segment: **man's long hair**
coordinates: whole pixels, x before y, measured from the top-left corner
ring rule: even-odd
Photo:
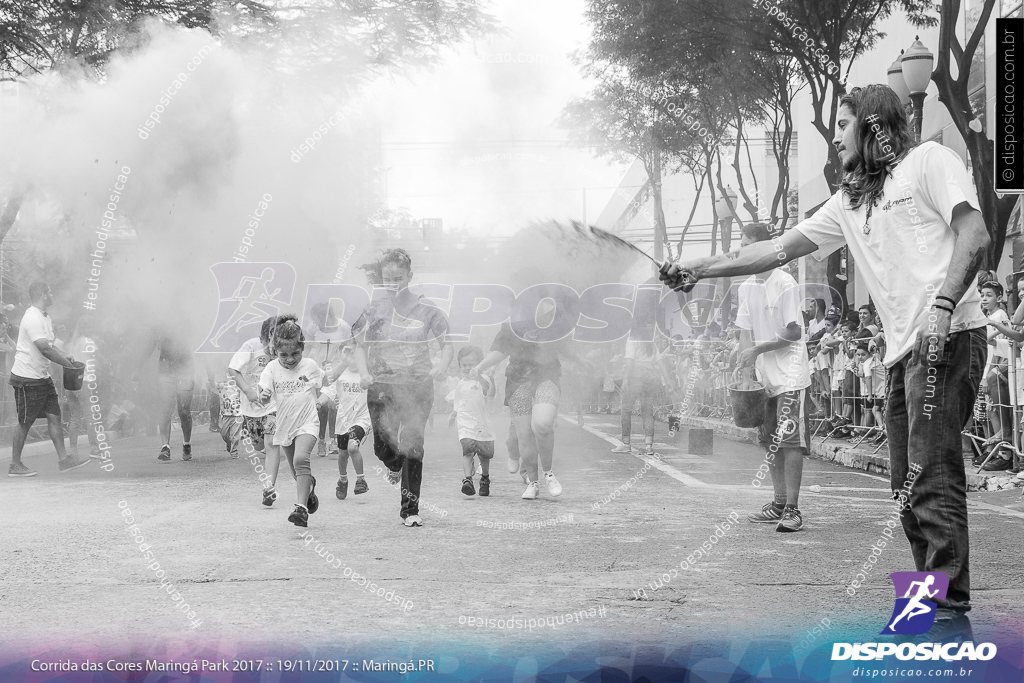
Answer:
[[[915,144],[904,107],[898,95],[886,85],[873,84],[867,86],[855,88],[840,98],[840,107],[847,106],[856,118],[857,140],[856,156],[846,168],[841,184],[842,192],[849,198],[851,207],[855,209],[865,204],[872,205],[881,197],[883,185],[895,165]]]

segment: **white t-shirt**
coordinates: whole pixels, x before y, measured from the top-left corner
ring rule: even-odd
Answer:
[[[308,358],[302,358],[293,369],[287,369],[275,358],[263,370],[259,380],[259,387],[271,389],[273,397],[276,401],[277,415],[273,441],[274,445],[291,445],[297,435],[307,434],[317,437],[319,433],[319,416],[317,410],[317,392],[322,382],[323,374],[316,362]]]
[[[828,347],[825,344],[826,341],[830,342],[835,339],[835,333],[826,333],[819,339],[818,364],[820,369],[825,370],[831,370],[833,366],[833,360],[834,348]]]
[[[950,264],[956,238],[950,226],[954,207],[964,202],[980,211],[972,179],[958,156],[952,150],[933,142],[926,142],[912,150],[885,181],[882,198],[867,221],[868,206],[852,210],[843,192],[837,192],[811,217],[794,227],[819,247],[813,256],[821,260],[846,243],[859,267],[885,330],[886,346],[885,366],[890,367],[912,349],[921,328],[927,325],[932,296],[939,292]],[[949,330],[953,333],[985,326],[975,279],[955,309]]]
[[[886,369],[883,363],[877,358],[872,355],[863,365],[865,376],[871,378],[871,397],[877,399],[882,399],[886,398]]]
[[[739,306],[735,324],[740,328],[749,330],[755,344],[773,341],[791,323],[801,324],[801,317],[799,296],[792,292],[784,296],[786,291],[797,286],[795,279],[784,271],[775,268],[763,283],[758,282],[757,276],[752,276],[741,284],[739,290]],[[797,341],[776,350],[761,354],[757,357],[756,367],[767,386],[770,397],[803,389],[811,385],[807,350],[804,343]]]
[[[25,312],[20,325],[16,348],[14,364],[11,369],[11,374],[28,379],[41,379],[50,377],[50,360],[43,355],[34,342],[38,340],[45,339],[53,343],[55,339],[51,318],[37,307],[29,306]]]
[[[460,439],[473,439],[477,441],[495,441],[495,436],[489,425],[484,393],[484,386],[479,380],[462,378],[447,396],[445,400],[452,401],[457,415],[458,433]]]
[[[240,349],[235,353],[228,365],[229,369],[238,371],[254,389],[260,380],[263,371],[274,358],[263,352],[264,347],[259,338],[252,338],[244,343]],[[276,412],[276,398],[272,397],[269,403],[265,406],[259,403],[252,404],[244,394],[239,390],[240,413],[244,416],[253,417],[259,417]]]
[[[329,388],[334,390],[329,392],[337,407],[336,432],[341,434],[345,433],[355,426],[361,426],[365,432],[369,433],[371,426],[370,418],[367,406],[367,390],[360,387],[360,376],[358,372],[346,369]]]
[[[1010,354],[1009,340],[1005,335],[998,333],[995,338],[995,345],[988,344],[988,364],[991,365],[994,361],[994,356],[1001,357],[1004,364],[1009,358]],[[1004,309],[998,307],[988,318],[1001,323],[1006,326],[1010,326],[1010,318]],[[997,330],[993,326],[993,332]]]

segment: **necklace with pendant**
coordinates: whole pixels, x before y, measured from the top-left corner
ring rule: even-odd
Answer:
[[[884,196],[884,192],[880,192],[878,197],[874,197],[868,205],[865,222],[862,231],[864,235],[870,235],[871,231],[870,220],[872,216],[874,204]],[[887,171],[887,174],[892,178],[892,172],[902,161],[911,150],[906,150],[895,160]]]

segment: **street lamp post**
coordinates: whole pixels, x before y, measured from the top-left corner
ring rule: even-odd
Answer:
[[[903,67],[901,61],[906,51],[901,50],[900,54],[888,68],[887,73],[887,80],[889,87],[897,93],[904,108],[911,102],[910,97],[910,91],[903,74]]]
[[[922,130],[923,106],[934,65],[934,55],[920,41],[917,35],[914,42],[902,56],[900,60],[902,74],[910,99],[913,104],[915,141],[920,143]]]

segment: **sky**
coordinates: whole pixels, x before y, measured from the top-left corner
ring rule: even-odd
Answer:
[[[564,146],[569,132],[557,124],[563,107],[571,98],[585,95],[591,87],[572,60],[572,52],[585,48],[589,34],[582,0],[496,0],[488,9],[501,25],[501,33],[457,47],[436,67],[377,84],[378,115],[383,129],[387,195],[390,207],[406,206],[416,218],[442,217],[446,230],[463,228],[473,233],[510,234],[533,219],[595,220],[625,173],[626,166],[595,157],[589,149]]]

